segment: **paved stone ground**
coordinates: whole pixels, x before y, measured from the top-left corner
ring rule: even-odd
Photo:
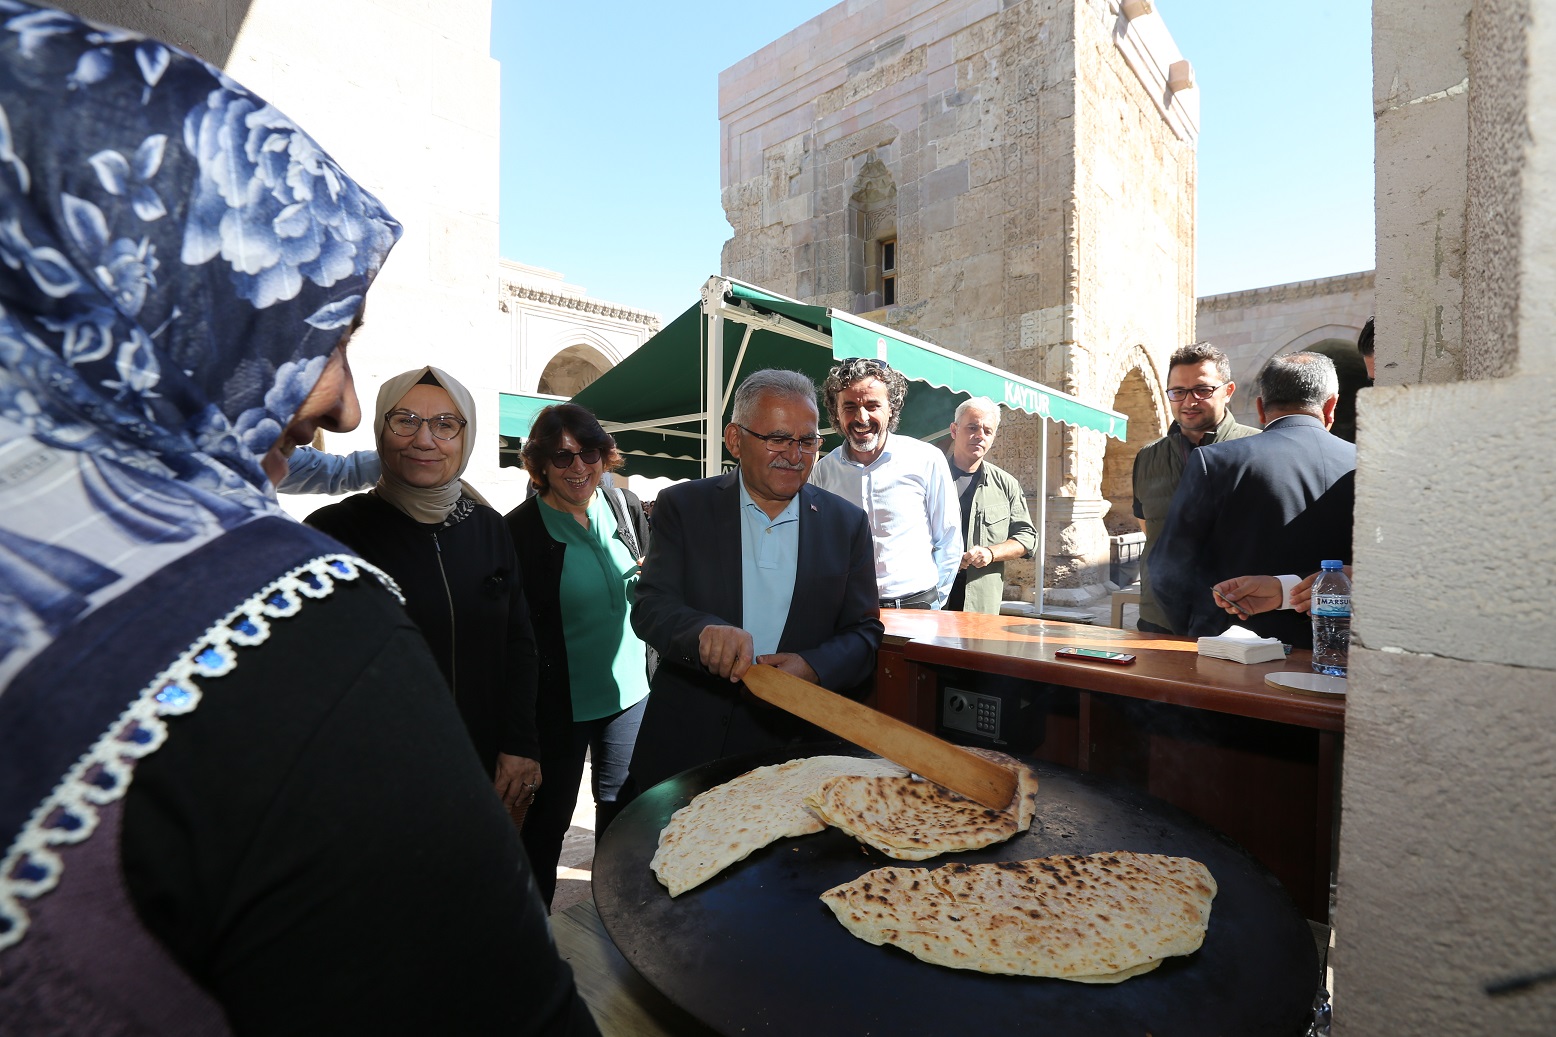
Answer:
[[[558,913],[591,897],[591,873],[594,844],[594,808],[590,783],[590,770],[586,764],[571,826],[565,838],[559,863],[557,889],[552,905],[553,912]],[[1085,609],[1093,614],[1095,624],[1106,626],[1110,620],[1111,600],[1105,597]],[[1131,604],[1124,607],[1123,622],[1126,629],[1134,629],[1139,607]]]

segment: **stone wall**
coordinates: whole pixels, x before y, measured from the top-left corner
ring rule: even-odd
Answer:
[[[1203,297],[1197,300],[1196,339],[1213,343],[1228,353],[1237,387],[1230,408],[1240,422],[1258,425],[1255,405],[1257,377],[1267,361],[1278,354],[1314,348],[1332,355],[1339,365],[1349,363],[1349,373],[1356,379],[1365,379],[1365,370],[1354,347],[1366,319],[1375,313],[1375,273],[1368,271]],[[1342,367],[1342,390],[1348,372]]]
[[[1334,964],[1336,1034],[1544,1035],[1556,1028],[1556,986],[1546,981],[1494,997],[1486,985],[1551,969],[1556,900],[1551,895],[1556,777],[1551,743],[1556,726],[1556,631],[1549,605],[1556,578],[1556,546],[1549,504],[1556,492],[1548,451],[1556,431],[1556,345],[1551,314],[1556,262],[1548,243],[1556,225],[1556,5],[1549,0],[1375,0],[1374,33],[1379,250],[1377,353],[1390,385],[1361,393],[1355,553],[1355,618],[1348,703]],[[1422,314],[1465,313],[1463,342],[1438,356],[1430,336],[1421,354]],[[1448,257],[1465,255],[1468,239],[1481,257],[1462,277],[1448,275]],[[1456,374],[1450,359],[1484,380],[1432,385]],[[1503,166],[1466,175],[1488,151]],[[1489,61],[1497,67],[1483,79],[1473,73]],[[1482,88],[1502,96],[1472,98]]]
[[[497,471],[497,394],[508,374],[503,354],[491,348],[497,334],[499,64],[490,57],[490,0],[334,0],[306,5],[290,0],[64,0],[58,5],[92,19],[166,38],[218,65],[299,123],[406,227],[369,296],[366,322],[353,343],[352,362],[365,413],[370,411],[383,378],[434,361],[464,382],[476,397],[482,442],[468,473],[484,489],[518,481]],[[355,433],[328,437],[328,450],[371,448],[370,422]],[[316,507],[321,498],[283,498],[301,515]]]
[[[720,74],[721,165],[724,208],[734,233],[723,251],[722,272],[800,298],[854,312],[1110,408],[1133,371],[1129,392],[1159,393],[1166,356],[1192,336],[1194,142],[1198,104],[1193,90],[1168,87],[1169,68],[1180,58],[1158,14],[1126,19],[1115,0],[851,0],[836,6]],[[1049,484],[1039,488],[1040,440],[1036,419],[1007,414],[992,459],[1019,477],[1037,514],[1040,493],[1047,492],[1049,581],[1058,599],[1084,600],[1100,592],[1107,559],[1103,462],[1115,463],[1100,435],[1049,425]],[[1141,412],[1130,432],[1132,448],[1162,434],[1165,408],[1131,402]],[[882,240],[897,241],[897,299],[886,306],[879,279]],[[1009,582],[1025,590],[1034,578],[1030,565],[1015,564]]]

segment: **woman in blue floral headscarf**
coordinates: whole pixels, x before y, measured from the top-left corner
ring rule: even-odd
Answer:
[[[562,1032],[594,1030],[552,948],[511,827],[485,781],[431,658],[391,594],[359,559],[280,513],[270,484],[286,472],[286,454],[320,428],[349,429],[359,418],[344,352],[367,289],[401,228],[287,118],[212,67],[160,43],[11,0],[0,0],[0,847],[0,1019],[6,1032]]]

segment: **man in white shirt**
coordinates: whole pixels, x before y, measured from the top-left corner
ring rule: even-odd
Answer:
[[[815,463],[810,482],[861,507],[868,516],[873,537],[879,603],[882,608],[941,608],[946,603],[964,552],[956,492],[943,454],[936,447],[895,433],[906,394],[906,377],[879,360],[853,357],[833,368],[823,386],[823,397],[830,420],[845,442]]]

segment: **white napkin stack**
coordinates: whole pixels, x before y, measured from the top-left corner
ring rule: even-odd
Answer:
[[[1219,636],[1201,637],[1197,639],[1198,655],[1248,664],[1284,660],[1285,656],[1284,644],[1278,639],[1261,637],[1254,632],[1235,624]]]

